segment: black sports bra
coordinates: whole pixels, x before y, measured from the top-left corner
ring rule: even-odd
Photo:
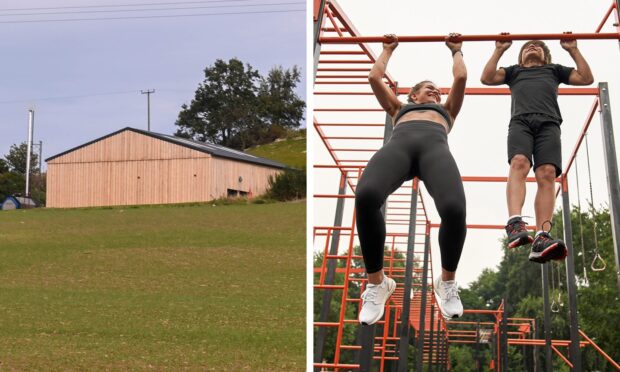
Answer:
[[[426,110],[433,110],[442,115],[448,124],[449,130],[454,126],[449,114],[445,108],[439,104],[433,103],[425,103],[421,104],[413,103],[409,103],[404,105],[403,105],[397,115],[395,116],[394,121],[395,125],[402,116],[411,111]]]

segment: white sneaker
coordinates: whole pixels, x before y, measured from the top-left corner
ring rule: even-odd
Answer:
[[[463,306],[460,299],[457,283],[453,280],[449,281],[442,281],[440,276],[434,282],[434,291],[442,314],[446,320],[457,318],[463,315]]]
[[[370,325],[375,323],[382,318],[383,314],[384,314],[385,304],[396,288],[396,282],[392,279],[384,275],[384,279],[382,283],[377,285],[373,284],[367,284],[366,289],[361,296],[362,302],[362,308],[359,314],[359,321],[361,324]]]

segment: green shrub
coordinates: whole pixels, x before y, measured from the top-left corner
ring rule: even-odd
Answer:
[[[305,169],[298,170],[296,169],[285,169],[284,172],[280,173],[274,177],[270,177],[268,190],[265,195],[268,199],[269,198],[281,201],[285,201],[305,198],[306,194],[306,173]]]

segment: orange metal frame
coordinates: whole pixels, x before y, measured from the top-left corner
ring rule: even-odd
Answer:
[[[387,274],[398,282],[397,289],[386,306],[385,317],[378,324],[379,330],[375,338],[373,359],[378,361],[380,372],[386,367],[386,362],[397,360],[398,326],[406,320],[416,333],[419,327],[421,295],[415,288],[421,286],[422,271],[420,263],[410,274],[405,273],[403,261],[398,255],[406,245],[407,233],[402,232],[402,227],[414,223],[425,231],[416,235],[414,254],[422,255],[421,246],[429,238],[431,230],[440,226],[429,220],[421,193],[414,222],[409,220],[411,206],[409,201],[413,192],[418,192],[415,180],[406,184],[388,198],[386,205],[386,241],[387,249],[384,266]],[[336,334],[336,340],[333,360],[314,363],[314,367],[325,371],[360,368],[358,364],[341,363],[343,352],[360,350],[360,346],[344,343],[345,325],[357,324],[357,319],[347,318],[347,309],[354,305],[359,312],[360,299],[348,297],[353,288],[363,291],[366,283],[360,255],[354,254],[355,228],[354,212],[347,226],[315,226],[313,230],[314,241],[321,246],[323,258],[321,265],[315,268],[315,296],[324,291],[337,291],[341,294],[338,321],[313,323],[315,328],[325,327]],[[321,50],[318,62],[314,94],[318,96],[347,96],[353,99],[372,95],[372,92],[349,89],[343,90],[316,90],[320,87],[367,85],[366,75],[376,58],[365,42],[384,42],[384,37],[361,36],[336,2],[332,0],[325,3],[319,40],[322,45],[350,45],[339,49]],[[383,128],[385,123],[349,121],[342,119],[319,120],[321,113],[367,113],[372,116],[384,111],[380,108],[368,107],[368,102],[359,102],[359,106],[339,107],[315,107],[314,127],[334,163],[313,165],[315,170],[337,170],[345,176],[349,194],[314,194],[315,200],[352,199],[358,179],[371,155],[382,146],[383,136],[327,134],[339,128],[357,129]],[[444,321],[438,310],[435,298],[429,290],[426,303],[424,362],[451,367],[446,348],[450,344],[473,344],[477,342],[476,331],[462,329],[469,326],[492,325],[496,338],[499,332],[504,303],[496,310],[466,310],[465,314],[485,314],[495,317],[493,322]],[[560,88],[558,94],[596,96],[566,167],[558,179],[558,195],[561,188],[567,188],[567,177],[579,148],[598,106],[598,88]],[[545,340],[533,339],[534,319],[508,318],[508,345],[545,346]],[[538,39],[545,40],[565,38],[566,34],[514,34],[510,35],[463,35],[458,38],[465,41],[524,40]],[[576,39],[620,39],[620,26],[617,33],[599,33],[616,6],[613,2],[594,33],[571,34]],[[409,320],[401,319],[404,294],[402,284],[406,275],[412,275],[413,283]],[[510,95],[508,88],[466,88],[467,95]],[[344,262],[344,266],[335,270],[337,281],[343,284],[325,283],[328,260]],[[399,36],[399,42],[443,42],[446,36]],[[618,370],[619,366],[586,335],[581,330],[581,347],[590,345]],[[463,182],[506,182],[507,177],[463,176]],[[569,346],[571,340],[552,340],[552,350],[572,368],[571,362],[557,348]],[[409,88],[399,87],[390,75],[386,73],[385,82],[398,94],[408,94]],[[335,231],[340,231],[338,254],[329,254],[329,248]],[[503,225],[468,224],[468,228],[481,229],[503,229]],[[319,17],[320,0],[315,0],[315,22]],[[429,261],[428,286],[432,285],[432,265]],[[438,350],[437,340],[441,343],[440,352],[430,350],[432,344]],[[496,359],[493,364],[498,372],[500,363]],[[431,308],[435,320],[439,325],[431,323]],[[442,93],[447,93],[449,88],[441,88]],[[526,182],[536,182],[532,176]],[[499,341],[496,356],[500,356]],[[616,8],[615,17],[618,22],[618,13]],[[340,249],[341,243],[347,247]]]

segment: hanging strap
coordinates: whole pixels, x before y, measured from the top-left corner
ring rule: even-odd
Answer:
[[[590,163],[589,152],[588,137],[587,132],[585,137],[587,160],[589,181],[590,195],[591,196],[590,205],[591,216],[593,223],[593,231],[595,247],[595,255],[590,268],[594,271],[601,271],[605,270],[606,266],[606,262],[600,255],[599,250],[597,230],[597,225],[595,212],[594,208],[594,204],[592,186],[592,181]]]
[[[583,229],[582,214],[581,215],[580,195],[579,178],[578,171],[578,162],[577,155],[575,155],[575,167],[576,181],[577,193],[578,207],[579,225],[581,245],[581,253],[583,272],[583,278],[585,286],[589,285],[589,280],[587,275],[586,262],[586,258]]]
[[[555,283],[553,265],[553,261],[548,264],[550,265],[552,294],[551,293],[552,302],[550,306],[550,310],[554,313],[558,313],[560,310],[559,304],[557,302],[556,304],[555,292],[556,294],[555,287]]]

